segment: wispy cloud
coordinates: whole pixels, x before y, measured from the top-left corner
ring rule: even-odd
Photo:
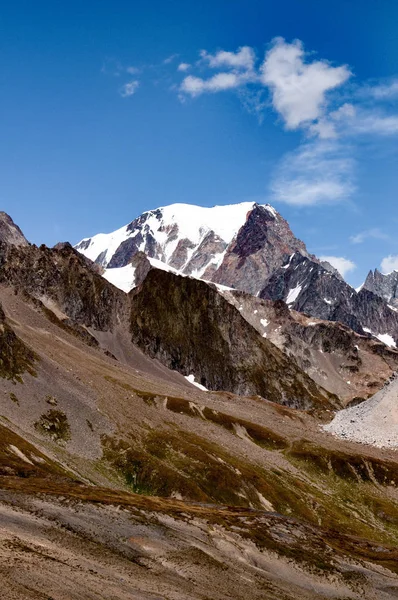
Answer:
[[[173,61],[179,57],[179,54],[177,53],[175,53],[167,57],[163,60],[163,64],[168,65],[166,64],[171,64]]]
[[[393,79],[388,82],[384,82],[379,84],[369,85],[364,86],[360,92],[365,94],[378,100],[388,100],[398,98],[398,79]]]
[[[346,149],[336,142],[316,140],[305,143],[293,152],[286,155],[282,161],[271,184],[271,190],[273,201],[286,203],[297,206],[311,206],[319,204],[337,203],[350,198],[355,190],[355,186],[353,182],[353,161]]]
[[[356,269],[356,264],[349,259],[343,257],[331,256],[323,256],[319,257],[321,261],[325,261],[329,263],[345,278],[346,274]]]
[[[255,61],[255,54],[253,49],[247,45],[239,48],[236,52],[232,52],[220,50],[214,54],[211,54],[204,50],[200,52],[201,59],[207,63],[212,68],[230,68],[248,71],[253,70]]]
[[[214,54],[210,54],[203,49],[200,53],[201,59],[199,63],[204,64],[211,69],[223,69],[225,70],[205,78],[191,75],[186,76],[182,82],[179,89],[181,96],[188,95],[192,97],[198,96],[204,93],[214,93],[222,91],[236,89],[258,78],[254,70],[255,55],[253,50],[246,46],[240,48],[235,52],[229,52],[221,50]]]
[[[246,79],[245,74],[230,73],[224,72],[226,73],[219,73],[207,79],[203,79],[192,75],[187,76],[183,81],[180,88],[180,92],[188,94],[192,97],[198,96],[206,92],[216,93],[216,92],[228,90],[236,88],[246,83]]]
[[[141,72],[141,69],[135,66],[127,66],[125,69],[125,70],[128,74],[135,75]]]
[[[120,95],[123,97],[129,97],[135,94],[140,84],[141,83],[137,80],[133,80],[129,82],[128,82],[121,87],[119,91]]]
[[[365,230],[357,234],[349,237],[350,242],[354,244],[360,244],[369,239],[388,240],[390,239],[388,235],[384,233],[378,228],[373,228],[371,229]]]

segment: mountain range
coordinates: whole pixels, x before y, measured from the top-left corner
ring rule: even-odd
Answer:
[[[0,213],[0,504],[1,532],[0,545],[2,594],[4,598],[95,598],[195,600],[214,599],[260,600],[396,598],[398,593],[398,476],[396,416],[397,327],[393,299],[393,277],[368,282],[356,293],[331,266],[310,254],[278,212],[268,205],[245,203],[229,207],[206,208],[175,205],[147,212],[113,234],[101,234],[81,241],[74,249],[67,241],[52,248],[30,244],[8,215]]]

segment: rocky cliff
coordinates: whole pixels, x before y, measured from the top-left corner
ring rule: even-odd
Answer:
[[[38,247],[34,246],[22,247],[10,246],[0,243],[0,282],[11,284],[17,289],[29,293],[50,308],[55,307],[63,319],[67,317],[77,324],[100,330],[109,330],[127,314],[127,302],[125,294],[107,282],[87,260],[67,244],[58,249],[50,249],[45,246]]]

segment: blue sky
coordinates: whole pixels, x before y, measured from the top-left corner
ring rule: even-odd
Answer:
[[[24,2],[16,0],[0,7],[0,70],[1,104],[0,181],[1,209],[9,212],[31,241],[51,245],[61,240],[77,241],[92,234],[114,230],[147,209],[179,201],[209,206],[250,200],[273,203],[314,254],[349,260],[338,263],[353,286],[361,283],[370,268],[398,269],[397,207],[398,169],[398,3],[388,0],[294,0],[200,1],[144,1]]]

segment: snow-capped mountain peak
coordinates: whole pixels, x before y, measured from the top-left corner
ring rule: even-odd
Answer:
[[[149,258],[159,261],[183,274],[215,281],[232,287],[234,282],[230,270],[235,271],[235,262],[245,262],[248,257],[252,261],[269,262],[270,256],[257,256],[264,248],[264,244],[269,246],[268,251],[274,255],[271,263],[281,264],[288,254],[298,250],[306,253],[304,244],[295,239],[287,223],[271,205],[260,205],[250,201],[237,204],[209,207],[204,207],[187,204],[174,204],[147,211],[127,225],[109,234],[99,234],[83,240],[74,247],[84,255],[107,269],[122,268],[129,264],[133,256],[139,252],[144,252]],[[253,281],[253,292],[257,292],[260,288],[257,281]],[[263,279],[269,274],[267,267],[261,275]],[[223,269],[221,275],[214,279],[221,266]],[[126,289],[129,283],[121,282],[122,289]],[[249,239],[257,241],[254,245]]]

